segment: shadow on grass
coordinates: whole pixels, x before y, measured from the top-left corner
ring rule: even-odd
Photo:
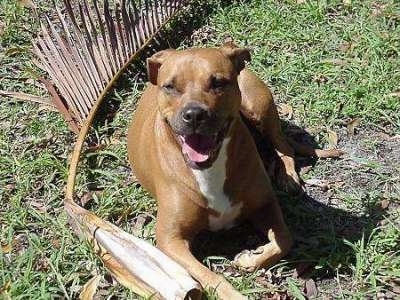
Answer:
[[[350,272],[348,266],[355,265],[356,253],[345,241],[352,243],[361,240],[364,236],[368,237],[379,221],[383,219],[385,213],[381,207],[366,207],[364,216],[358,216],[348,211],[330,206],[326,196],[316,200],[306,193],[300,196],[294,197],[282,192],[277,192],[286,222],[292,233],[295,243],[289,255],[285,258],[289,270],[296,269],[297,274],[305,278],[323,279],[335,277],[338,268],[345,272]],[[255,230],[251,223],[247,222],[229,230],[217,233],[203,232],[197,237],[193,244],[193,250],[197,258],[202,260],[208,256],[222,256],[232,260],[236,254],[245,249],[254,249],[268,242],[264,234]],[[256,136],[255,140],[267,169],[278,158],[273,150],[266,146],[271,143]],[[298,140],[307,141],[316,146],[315,140],[306,132],[300,128],[291,124],[283,124],[295,129]],[[301,158],[296,161],[297,165],[314,165],[317,160]]]

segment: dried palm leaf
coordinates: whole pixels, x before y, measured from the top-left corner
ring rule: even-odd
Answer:
[[[18,100],[35,102],[41,104],[45,105],[51,108],[51,109],[55,106],[50,98],[45,98],[38,96],[24,93],[20,92],[6,91],[0,90],[0,96],[3,96],[12,98]]]
[[[88,0],[81,1],[64,0],[62,9],[55,4],[56,17],[52,19],[45,15],[41,25],[41,35],[33,42],[34,52],[38,58],[37,65],[49,74],[51,80],[41,79],[51,95],[54,103],[67,121],[71,129],[79,135],[71,159],[64,205],[72,226],[84,237],[89,240],[107,267],[119,282],[141,295],[147,297],[152,296],[158,299],[181,299],[198,296],[200,287],[185,270],[153,246],[123,231],[117,227],[97,217],[74,202],[74,189],[78,165],[84,142],[102,101],[124,71],[154,39],[164,25],[172,19],[188,1],[182,0],[126,1],[118,2],[111,8],[108,0],[88,2]]]

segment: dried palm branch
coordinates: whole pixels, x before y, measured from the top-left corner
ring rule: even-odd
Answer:
[[[108,222],[97,217],[74,202],[74,189],[79,161],[85,139],[101,104],[107,94],[125,70],[154,39],[164,25],[172,19],[184,6],[189,0],[153,0],[116,2],[112,8],[108,0],[79,1],[63,0],[63,8],[54,4],[56,16],[52,19],[45,15],[41,24],[41,35],[33,42],[34,52],[38,58],[37,65],[47,72],[51,80],[40,78],[52,96],[54,104],[63,115],[70,127],[78,136],[71,160],[64,204],[72,226],[84,237],[88,239],[106,266],[119,282],[143,296],[164,299],[181,299],[198,296],[200,287],[184,269],[154,247],[144,241],[134,237]]]

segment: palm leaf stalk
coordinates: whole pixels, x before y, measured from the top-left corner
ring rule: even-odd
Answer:
[[[41,22],[41,33],[33,43],[33,50],[38,59],[37,65],[49,74],[50,80],[41,78],[52,97],[54,104],[69,124],[70,129],[78,134],[77,140],[71,158],[64,205],[72,226],[84,237],[88,240],[102,260],[104,264],[120,283],[142,296],[152,296],[158,299],[180,299],[199,296],[200,287],[183,268],[157,249],[146,242],[127,233],[83,208],[74,201],[74,191],[78,167],[84,142],[102,103],[106,96],[127,68],[156,37],[165,24],[175,17],[189,1],[181,0],[128,1],[116,2],[112,9],[108,0],[93,0],[92,5],[87,1],[64,0],[62,9],[54,3],[56,17],[51,20],[45,15]]]

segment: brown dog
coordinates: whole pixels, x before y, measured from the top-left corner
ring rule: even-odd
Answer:
[[[250,271],[260,267],[274,264],[291,249],[292,240],[283,219],[279,205],[253,139],[241,116],[245,117],[270,141],[282,160],[286,175],[300,185],[293,158],[294,154],[281,131],[279,118],[270,91],[258,77],[245,68],[245,62],[250,60],[249,51],[229,44],[220,48],[206,49],[193,49],[181,51],[165,50],[157,53],[147,60],[150,83],[140,100],[128,134],[128,148],[130,163],[140,183],[157,199],[158,207],[156,234],[158,247],[185,268],[205,288],[214,288],[221,299],[244,299],[221,275],[216,275],[194,258],[190,250],[190,241],[202,230],[218,230],[228,228],[245,219],[249,219],[268,236],[270,242],[253,251],[245,251],[237,255],[234,262],[239,267]],[[323,152],[315,152],[307,148],[301,152],[323,156]]]

